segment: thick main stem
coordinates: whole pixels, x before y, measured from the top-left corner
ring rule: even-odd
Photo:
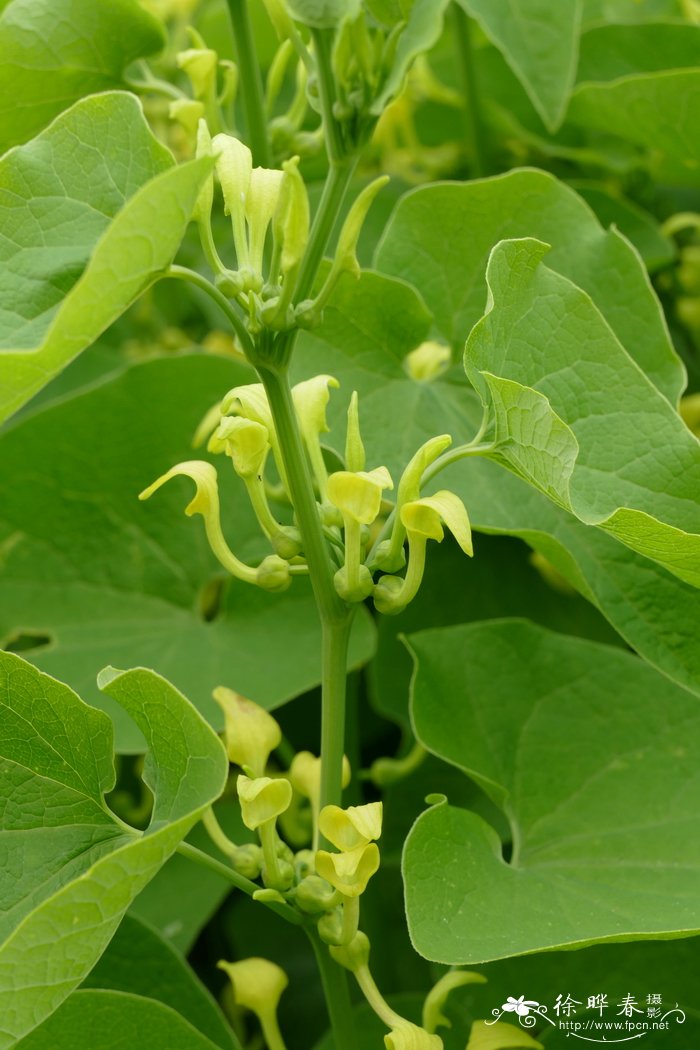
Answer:
[[[251,148],[255,164],[264,167],[270,167],[271,159],[264,106],[262,80],[259,66],[257,62],[255,45],[247,0],[227,0],[231,17],[237,62],[240,74],[240,85],[246,124],[247,137]]]
[[[357,1050],[347,972],[343,969],[330,957],[327,946],[320,939],[315,929],[306,928],[314,950],[321,979],[334,1037],[335,1050]]]

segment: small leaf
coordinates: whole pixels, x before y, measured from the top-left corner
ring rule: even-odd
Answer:
[[[603,941],[686,935],[700,928],[695,888],[700,868],[698,844],[700,719],[696,698],[665,680],[638,659],[621,650],[548,632],[524,621],[501,620],[422,632],[408,639],[416,664],[411,711],[417,737],[430,751],[466,772],[508,816],[512,831],[513,855],[507,864],[495,829],[474,813],[440,803],[420,816],[408,838],[403,864],[409,925],[414,944],[425,957],[451,964],[471,964],[524,953]]]
[[[0,217],[12,235],[0,247],[5,263],[2,280],[4,308],[0,313],[0,420],[7,418],[93,341],[167,268],[179,246],[210,163],[207,158],[174,168],[171,157],[150,134],[137,100],[127,94],[114,93],[87,98],[61,116],[35,140],[10,152],[0,162]]]
[[[4,58],[0,71],[0,152],[31,138],[63,110],[84,96],[122,86],[123,70],[136,59],[159,51],[165,42],[161,24],[135,0],[111,0],[107,3],[96,3],[92,0],[10,0],[0,17],[0,53]]]
[[[221,742],[188,701],[160,676],[144,669],[106,674],[104,687],[135,721],[148,746],[143,780],[155,795],[152,819],[145,833],[134,831],[115,819],[107,807],[104,796],[114,785],[111,724],[107,716],[85,705],[68,687],[45,675],[13,654],[0,652],[0,701],[5,709],[2,749],[5,781],[3,796],[14,799],[12,818],[2,835],[11,841],[15,863],[0,876],[6,911],[0,930],[0,1047],[8,1047],[52,1013],[84,978],[107,946],[129,904],[176,848],[203,811],[222,793],[229,766]]]
[[[633,362],[587,294],[541,262],[548,247],[532,239],[499,243],[491,255],[487,276],[491,296],[486,315],[472,331],[465,352],[465,368],[485,402],[491,404],[495,420],[496,458],[582,521],[599,526],[635,550],[661,563],[671,572],[695,586],[700,586],[700,539],[696,495],[700,481],[700,446],[675,412]]]
[[[575,77],[578,58],[579,32],[583,5],[582,0],[558,0],[554,4],[547,0],[459,0],[464,9],[477,20],[486,34],[500,50],[525,89],[535,108],[550,131],[554,132],[562,121]]]

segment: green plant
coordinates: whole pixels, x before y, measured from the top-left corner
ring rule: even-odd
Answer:
[[[572,1032],[555,1017],[603,1017],[605,996],[647,995],[645,1023],[676,1013],[663,1046],[687,1046],[697,1025],[698,847],[700,468],[697,436],[700,228],[700,12],[694,0],[520,0],[518,5],[477,0],[210,0],[11,0],[0,4],[0,284],[0,446],[3,468],[0,538],[3,858],[0,951],[0,1048],[355,1048],[492,1050],[563,1043]],[[619,1017],[643,1013],[621,998]]]

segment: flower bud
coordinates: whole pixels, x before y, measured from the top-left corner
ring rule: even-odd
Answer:
[[[337,848],[343,852],[353,851],[380,837],[382,826],[382,802],[376,802],[358,806],[351,806],[344,809],[334,805],[325,806],[321,811],[319,821],[320,833]]]
[[[374,584],[370,571],[365,565],[359,565],[356,571],[356,579],[352,582],[346,566],[341,567],[334,575],[334,586],[336,591],[343,600],[350,603],[355,603],[363,601],[373,593]]]
[[[303,879],[296,888],[295,902],[301,910],[308,914],[317,914],[328,912],[334,905],[336,893],[330,884],[318,875],[312,874]]]
[[[425,341],[404,357],[404,368],[410,378],[418,382],[428,382],[438,377],[448,368],[451,362],[451,350],[449,346],[433,341]]]
[[[351,472],[360,472],[364,470],[365,462],[365,451],[360,432],[358,395],[357,391],[353,391],[348,408],[345,453],[345,465],[347,470]]]
[[[384,615],[394,615],[400,613],[405,607],[398,599],[404,585],[403,578],[392,575],[383,575],[375,586],[373,597],[375,608]]]
[[[342,908],[338,906],[331,911],[327,912],[320,917],[317,924],[317,930],[321,939],[328,945],[332,946],[341,944],[343,939],[343,917]]]
[[[286,590],[291,582],[289,563],[275,553],[264,558],[257,570],[257,584],[263,589],[270,592],[280,592]]]
[[[316,854],[316,869],[318,874],[347,897],[357,897],[364,892],[369,881],[379,868],[380,863],[379,848],[372,842],[366,845],[344,853],[330,853],[324,850],[318,850]]]
[[[281,245],[280,264],[280,273],[285,276],[297,267],[302,258],[308,242],[310,219],[308,195],[305,184],[298,169],[299,156],[283,162],[283,176],[278,203],[273,220],[273,232],[276,244]]]
[[[271,537],[275,552],[279,556],[284,559],[289,560],[299,555],[302,549],[302,544],[301,535],[298,529],[293,526],[281,526],[279,530]]]
[[[262,850],[257,844],[249,843],[237,847],[231,855],[231,862],[235,870],[241,875],[249,879],[254,880],[258,878],[262,869]]]
[[[219,685],[213,692],[214,698],[224,712],[225,722],[225,744],[229,761],[246,770],[251,770],[254,776],[262,776],[270,754],[281,743],[281,730],[275,719],[265,709],[230,689]]]
[[[251,830],[256,830],[262,825],[274,820],[287,809],[291,801],[292,789],[290,782],[283,778],[273,779],[266,777],[250,778],[244,774],[237,777],[237,789],[241,808],[243,823]]]

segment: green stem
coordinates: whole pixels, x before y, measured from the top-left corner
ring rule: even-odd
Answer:
[[[231,18],[237,62],[240,73],[240,87],[245,117],[247,134],[255,164],[264,167],[270,167],[271,159],[264,108],[264,100],[262,80],[259,66],[257,61],[255,43],[247,0],[227,0]]]
[[[186,842],[181,842],[176,851],[184,857],[209,869],[248,895],[252,897],[261,887],[203,851]],[[302,925],[303,921],[300,913],[290,907],[279,902],[270,902],[262,901],[264,905],[291,923],[298,926]]]
[[[334,1037],[335,1050],[358,1050],[355,1038],[354,1025],[347,973],[330,957],[327,946],[321,941],[316,929],[306,928],[316,957]]]
[[[327,29],[312,29],[311,33],[318,76],[318,86],[321,105],[321,110],[327,153],[331,164],[342,162],[345,156],[345,150],[340,127],[335,117],[333,110],[336,99],[335,83],[331,61],[331,54],[334,32]]]
[[[244,352],[249,358],[253,351],[253,345],[249,334],[241,317],[225,296],[208,280],[196,271],[177,265],[173,265],[163,274],[163,278],[170,278],[184,280],[196,286],[206,293],[220,308],[231,324],[238,338]]]
[[[453,2],[452,12],[464,101],[464,111],[465,129],[473,160],[473,175],[478,178],[486,174],[487,169],[484,131],[480,113],[478,87],[476,82],[474,56],[471,34],[470,20],[458,2]]]
[[[297,281],[294,298],[297,303],[309,297],[312,287],[339,213],[350,181],[355,170],[358,158],[348,158],[343,161],[335,163],[331,162],[319,205],[314,218],[307,247]]]
[[[211,840],[224,855],[231,857],[235,852],[237,848],[236,844],[227,836],[221,827],[216,817],[212,808],[208,807],[204,812],[202,816],[202,823]]]
[[[344,733],[347,650],[352,613],[338,595],[333,582],[333,569],[317,508],[309,464],[305,453],[293,404],[286,369],[278,370],[261,365],[258,370],[266,391],[275,426],[286,474],[288,487],[301,537],[322,628],[322,721],[321,744],[322,769],[320,806],[340,803],[342,790],[342,764],[344,749]]]
[[[269,1010],[265,1013],[259,1015],[264,1038],[268,1050],[286,1050],[286,1046],[282,1037],[277,1018],[276,1011]]]

